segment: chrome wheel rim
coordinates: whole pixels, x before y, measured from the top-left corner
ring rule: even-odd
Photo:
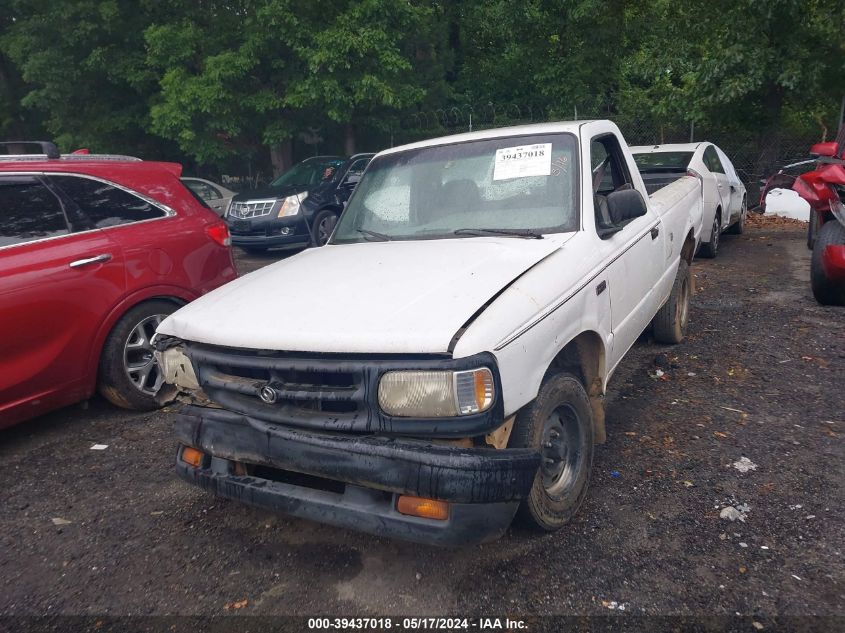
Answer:
[[[568,405],[563,405],[552,412],[544,424],[541,442],[541,461],[540,472],[544,490],[552,498],[563,498],[575,484],[583,459],[580,437],[580,420],[574,409]]]
[[[166,314],[156,314],[147,317],[138,323],[130,332],[124,345],[123,360],[124,371],[132,384],[141,392],[148,395],[156,395],[164,382],[164,378],[154,354],[154,348],[151,341],[158,325],[166,318]]]
[[[321,219],[318,225],[318,243],[323,246],[329,239],[337,221],[337,217],[332,214]]]
[[[720,227],[718,215],[714,220],[712,232],[711,242],[714,253],[717,250],[719,241],[720,233]]]

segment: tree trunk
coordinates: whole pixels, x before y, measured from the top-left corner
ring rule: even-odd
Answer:
[[[292,165],[292,139],[286,139],[277,144],[270,146],[270,153],[273,172],[273,178],[277,177],[289,169]]]
[[[356,147],[355,130],[355,126],[351,123],[347,123],[345,130],[345,151],[347,156],[352,156],[355,152]]]

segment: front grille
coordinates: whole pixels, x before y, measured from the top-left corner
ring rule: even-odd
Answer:
[[[369,384],[374,380],[362,363],[339,362],[277,354],[269,354],[192,345],[186,350],[191,359],[202,387],[212,400],[231,410],[269,421],[307,427],[319,427],[324,429],[372,431],[379,427],[368,403]],[[273,399],[261,399],[261,392],[268,387],[272,389]]]
[[[445,356],[383,356],[349,357],[281,352],[267,352],[228,348],[185,342],[184,350],[191,360],[201,388],[213,402],[230,411],[275,424],[323,431],[446,437],[461,437],[490,430],[502,422],[501,398],[497,397],[493,407],[485,412],[453,418],[424,419],[393,417],[382,412],[377,402],[378,382],[383,372],[399,370],[465,370],[483,365],[490,367],[497,385],[500,381],[491,355],[483,354],[461,359],[452,359]]]
[[[239,218],[243,219],[260,217],[269,215],[277,200],[270,200],[258,200],[242,202],[232,202],[229,211],[229,216],[235,218]]]

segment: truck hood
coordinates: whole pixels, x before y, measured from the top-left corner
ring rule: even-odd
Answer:
[[[571,237],[572,233],[546,236],[543,240],[491,237],[479,237],[443,240],[372,242],[314,248],[239,278],[182,308],[162,322],[157,332],[189,341],[247,349],[341,353],[446,353],[451,339],[484,304],[526,270],[561,247]]]

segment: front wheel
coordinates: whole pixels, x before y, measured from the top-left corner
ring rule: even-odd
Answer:
[[[176,305],[168,301],[155,300],[142,303],[129,310],[117,323],[109,334],[101,354],[98,377],[98,390],[104,397],[117,406],[128,409],[141,410],[153,410],[160,406],[157,397],[162,389],[170,389],[164,383],[164,377],[154,355],[154,350],[151,340],[156,329],[163,320],[177,309]]]
[[[338,215],[333,211],[328,209],[324,209],[315,216],[313,223],[313,231],[314,241],[317,246],[324,246],[328,241],[338,220]]]
[[[545,378],[536,399],[519,413],[509,442],[511,448],[535,448],[541,453],[541,464],[535,476],[529,495],[520,506],[516,517],[520,522],[544,531],[554,531],[566,524],[578,510],[586,495],[592,467],[594,436],[592,410],[588,396],[580,380],[569,373],[558,373]]]
[[[824,251],[828,246],[845,244],[845,228],[837,220],[833,219],[824,223],[819,229],[814,241],[811,263],[811,286],[814,297],[821,305],[845,305],[845,283],[841,282],[838,283],[828,278],[824,270],[822,259]]]
[[[655,340],[660,343],[675,344],[682,342],[686,332],[688,321],[689,307],[692,294],[692,279],[688,263],[681,259],[671,293],[667,301],[656,314],[653,321],[653,332]]]

